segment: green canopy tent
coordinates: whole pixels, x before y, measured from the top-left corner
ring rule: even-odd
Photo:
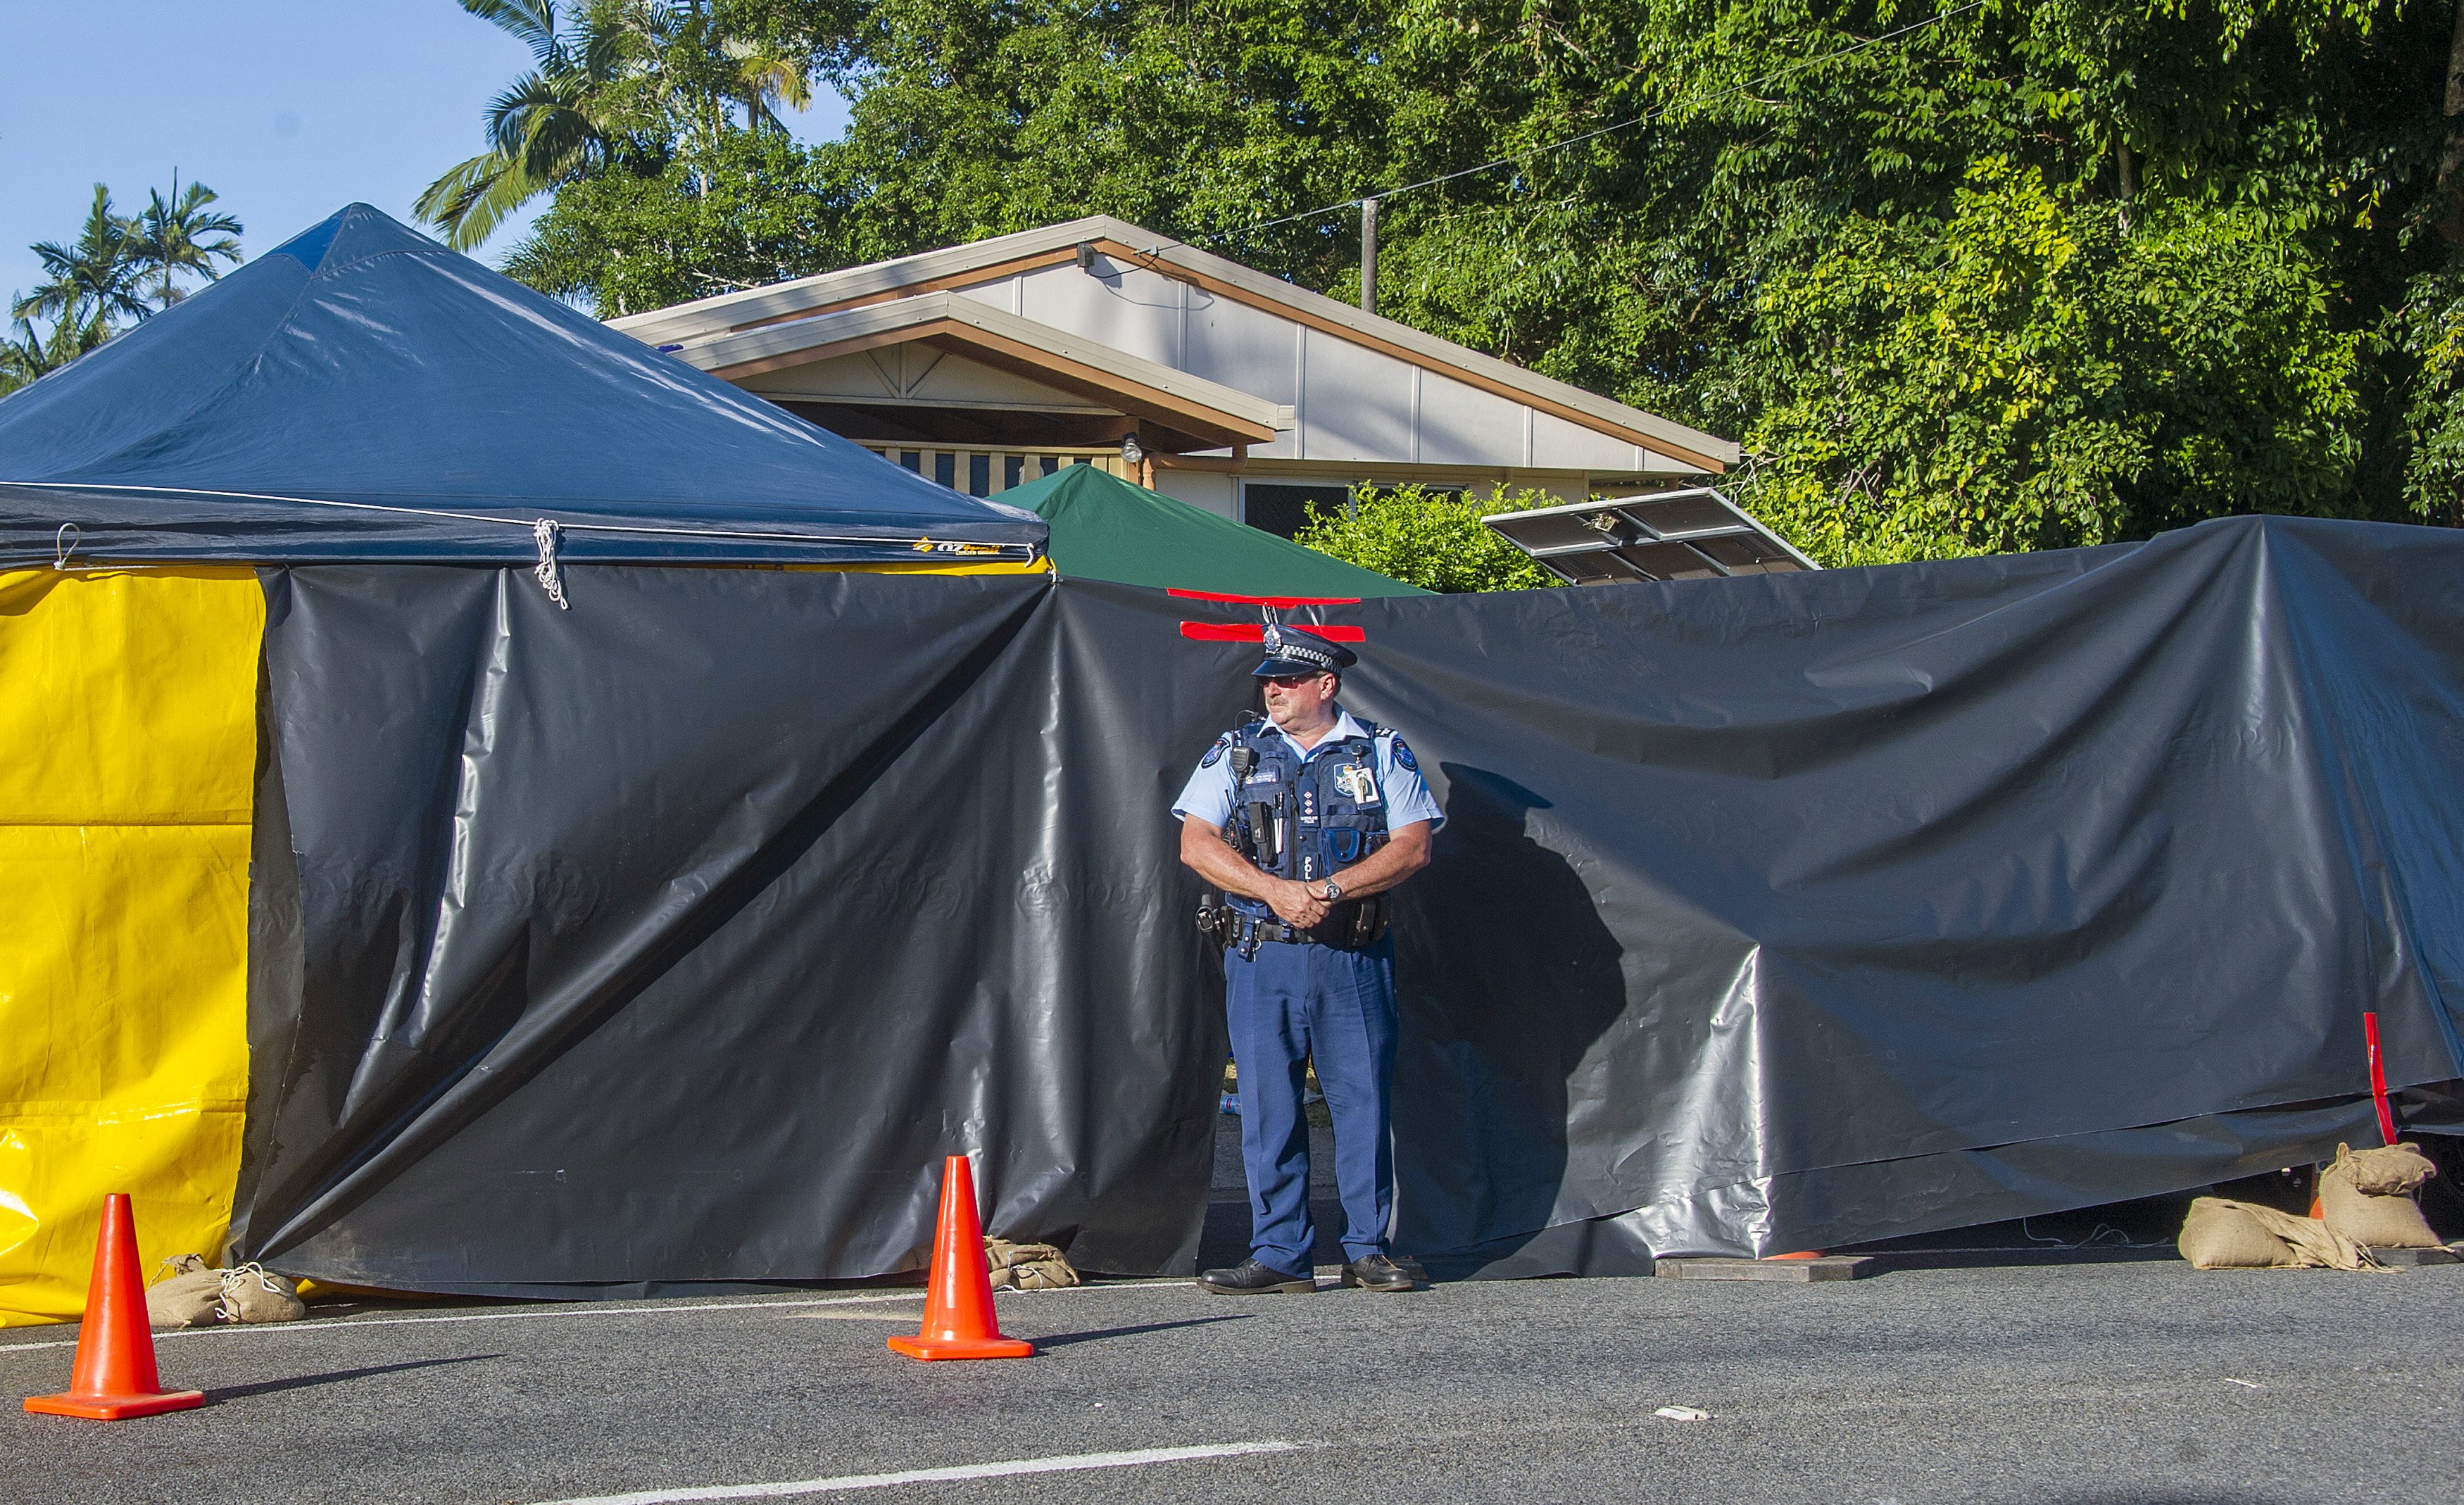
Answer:
[[[1000,494],[1001,503],[1034,511],[1049,525],[1048,555],[1060,575],[1146,586],[1239,594],[1376,598],[1429,593],[1112,476],[1082,463]]]

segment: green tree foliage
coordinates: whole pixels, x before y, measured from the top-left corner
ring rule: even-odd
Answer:
[[[2359,336],[2333,328],[2321,270],[2297,247],[2272,247],[2254,210],[2172,202],[2155,208],[2135,232],[2124,232],[2118,205],[2061,203],[2036,173],[1991,158],[1978,165],[1943,224],[1921,229],[1859,219],[1813,265],[1775,276],[1759,294],[1756,333],[1779,395],[1752,420],[1749,447],[1770,457],[1751,493],[1758,512],[1787,534],[1841,563],[2107,542],[2245,509],[2333,514],[2353,510]]]
[[[711,242],[680,229],[655,201],[678,193],[700,198],[719,176],[747,165],[735,136],[750,132],[787,144],[779,108],[807,105],[813,57],[781,39],[765,8],[721,0],[588,0],[561,11],[555,0],[460,0],[463,9],[517,37],[531,49],[536,65],[489,104],[484,118],[489,149],[450,168],[426,189],[414,207],[460,249],[477,246],[510,214],[541,194],[618,179],[614,185],[576,194],[563,218],[569,222],[607,218],[612,224],[555,226],[544,239],[569,245],[622,241],[641,254],[686,258]],[[733,200],[759,215],[758,199],[794,196],[799,185],[778,177],[773,164],[743,178]],[[520,265],[552,282],[559,277],[557,252],[544,248]],[[677,274],[686,284],[712,269],[687,260]],[[640,268],[627,266],[618,275],[638,279]]]
[[[110,337],[109,326],[99,318],[55,318],[48,330],[38,328],[29,319],[22,316],[15,318],[11,337],[0,338],[0,395],[6,395],[59,368],[99,345]]]
[[[1454,593],[1531,588],[1562,583],[1480,520],[1483,516],[1558,504],[1561,499],[1540,491],[1494,488],[1485,495],[1431,491],[1418,484],[1392,488],[1359,487],[1341,512],[1326,512],[1311,504],[1309,523],[1295,539],[1306,546],[1430,591]]]
[[[193,182],[181,188],[176,171],[169,197],[156,189],[137,217],[116,213],[107,185],[97,184],[85,221],[73,242],[40,242],[31,247],[46,274],[32,293],[12,296],[13,334],[0,340],[0,396],[65,365],[111,338],[121,319],[143,320],[186,296],[181,276],[218,277],[215,261],[238,262],[240,221],[209,207],[218,198],[211,189]]]
[[[135,223],[114,211],[107,186],[96,183],[91,207],[76,240],[68,243],[37,242],[31,247],[46,275],[33,291],[13,300],[11,312],[16,318],[46,317],[76,324],[109,321],[122,317],[142,319],[152,310],[144,297],[146,270]]]
[[[1356,214],[1321,207],[1382,194],[1379,311],[1424,330],[1749,444],[1743,499],[1828,563],[2122,539],[2223,513],[2266,510],[2454,520],[2463,495],[2464,82],[2456,0],[735,0],[727,15],[850,97],[848,134],[763,180],[801,197],[795,229],[734,264],[672,265],[667,286],[821,270],[1105,210],[1346,298],[1357,294]],[[607,287],[626,236],[576,235],[608,265]]]
[[[659,170],[605,174],[569,185],[559,192],[556,206],[505,258],[505,271],[543,292],[593,305],[605,317],[637,312],[803,274],[813,270],[810,247],[825,242],[831,229],[827,199],[816,190],[816,172],[807,153],[784,134],[735,132],[668,161]]]
[[[219,196],[201,183],[191,182],[183,190],[175,169],[170,196],[154,189],[145,207],[130,222],[134,235],[133,259],[143,272],[156,310],[166,308],[187,294],[175,279],[191,273],[210,281],[220,278],[216,261],[236,265],[242,259],[238,236],[244,228],[236,217],[211,208]]]
[[[449,243],[461,250],[477,246],[510,214],[535,198],[625,161],[635,144],[624,131],[613,108],[625,37],[619,25],[599,25],[595,14],[571,29],[562,25],[554,0],[459,0],[464,10],[513,35],[530,48],[536,65],[489,103],[483,120],[489,149],[448,169],[415,201],[414,211],[443,231]]]

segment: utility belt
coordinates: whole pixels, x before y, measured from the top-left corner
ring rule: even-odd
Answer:
[[[1296,927],[1273,916],[1253,917],[1232,907],[1211,891],[1201,896],[1197,921],[1199,931],[1221,949],[1237,949],[1244,959],[1253,957],[1262,943],[1320,945],[1341,949],[1366,949],[1387,934],[1391,912],[1384,894],[1338,902],[1317,927]]]

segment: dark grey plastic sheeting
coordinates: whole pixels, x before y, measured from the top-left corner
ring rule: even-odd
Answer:
[[[1433,862],[1398,904],[1397,1244],[1446,1275],[1627,1271],[1651,1252],[1761,1254],[1946,1228],[2190,1187],[2374,1143],[2362,1014],[2379,1013],[2391,1081],[2414,1128],[2457,1127],[2464,862],[2464,537],[2427,529],[2243,518],[2107,550],[1724,580],[1378,601],[1341,611],[1369,629],[1346,704],[1405,731],[1449,815]],[[580,567],[562,613],[518,570],[321,567],[269,573],[267,796],[260,801],[252,1025],[255,1075],[235,1229],[242,1254],[336,1280],[453,1291],[573,1291],[868,1276],[917,1266],[944,1153],[975,1153],[992,1232],[1061,1241],[1083,1266],[1128,1273],[1188,1269],[1202,1213],[1224,1035],[1166,808],[1192,762],[1250,693],[1243,648],[1179,639],[1181,617],[1238,615],[1129,587],[1046,580]]]

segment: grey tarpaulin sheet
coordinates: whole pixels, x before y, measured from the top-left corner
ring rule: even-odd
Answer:
[[[2372,1141],[2361,1014],[2375,1009],[2415,1127],[2454,1126],[2464,894],[2464,538],[2432,530],[2244,518],[2105,550],[1728,580],[1378,601],[1342,610],[1369,633],[1346,703],[1405,731],[1449,815],[1433,862],[1398,904],[1397,1244],[1448,1274],[1632,1269],[1642,1251],[1767,1253],[1945,1228],[2184,1188]],[[234,1230],[247,1256],[342,1281],[471,1291],[833,1277],[913,1267],[929,1235],[938,1156],[975,1152],[993,1232],[1058,1241],[1098,1270],[1187,1269],[1201,1213],[1222,1031],[1165,808],[1195,756],[1248,694],[1243,648],[1178,639],[1180,617],[1238,614],[1132,588],[1027,578],[903,578],[735,570],[578,568],[562,614],[520,572],[378,566],[272,571],[252,1022],[255,1080]]]

